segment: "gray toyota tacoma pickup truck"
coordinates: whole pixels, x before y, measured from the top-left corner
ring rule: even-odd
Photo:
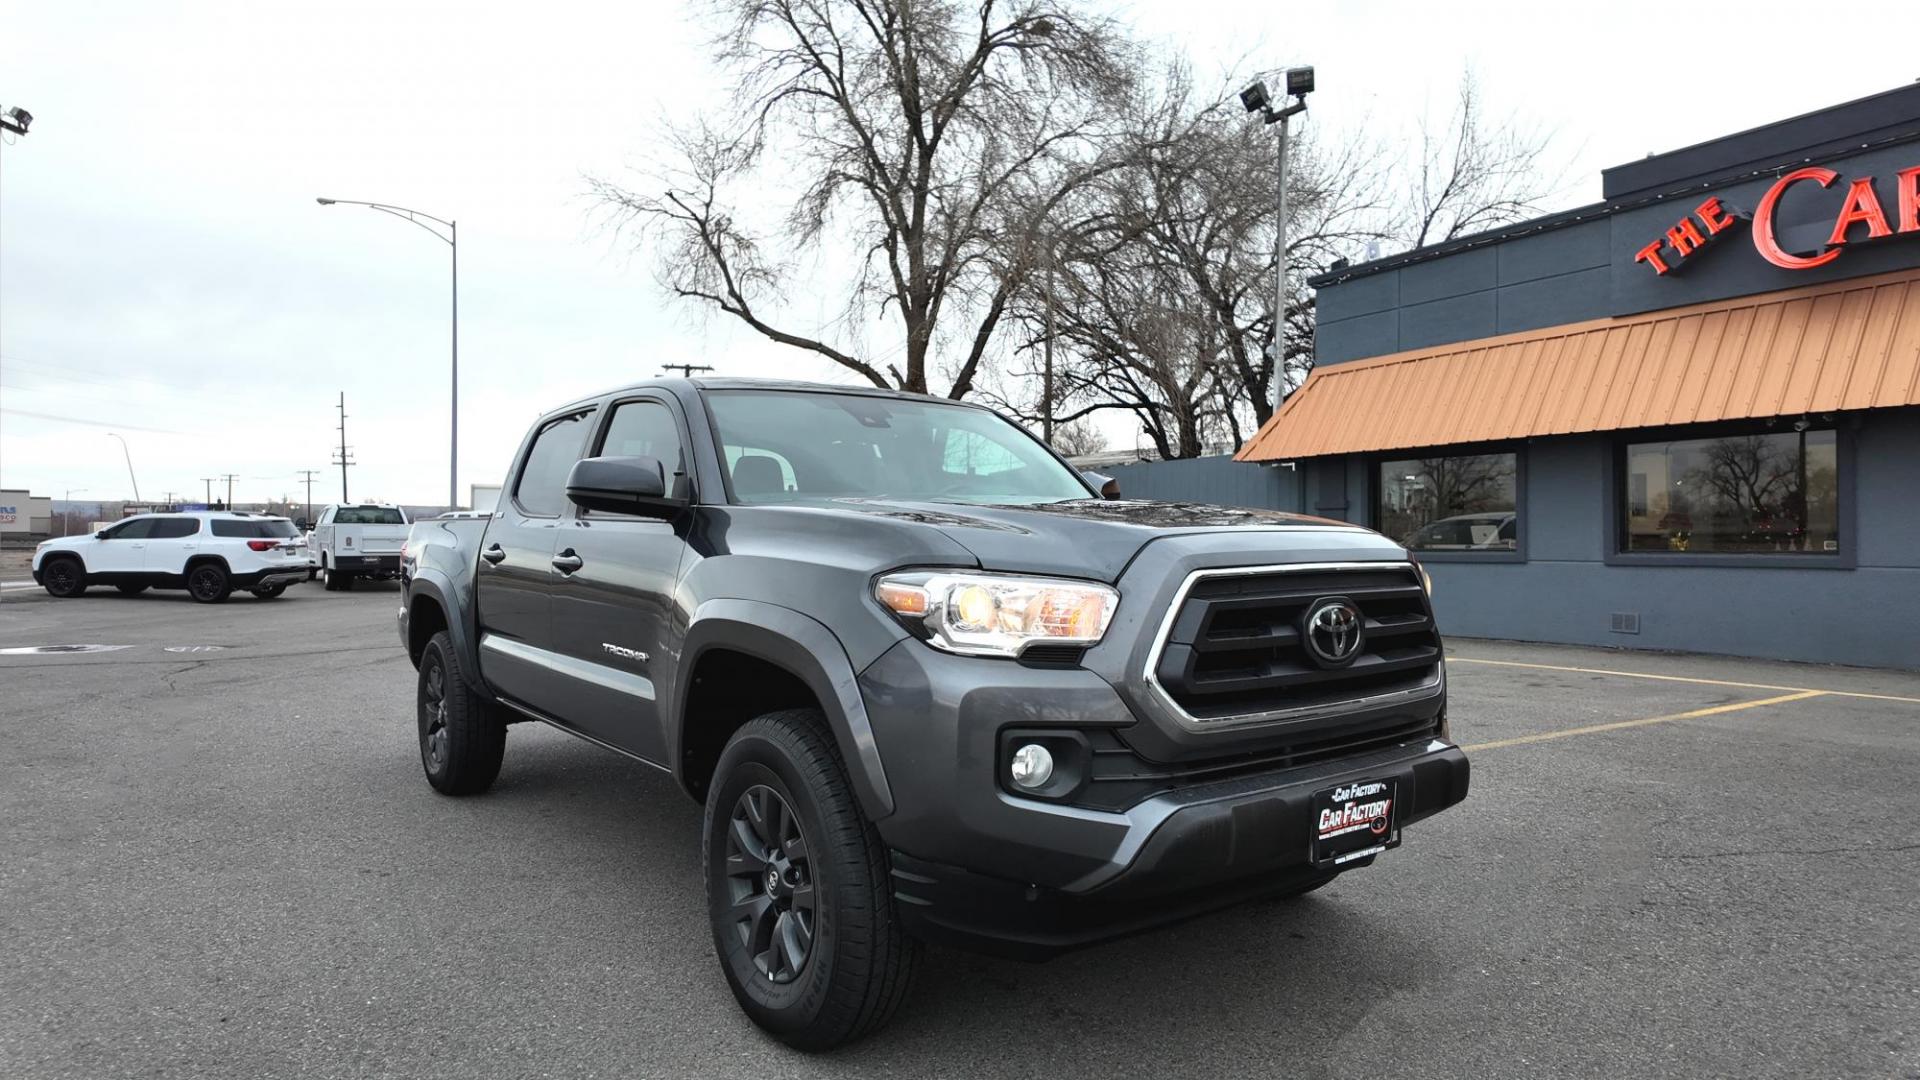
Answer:
[[[873,1031],[906,995],[923,941],[1039,958],[1246,900],[1308,892],[1396,847],[1406,827],[1464,799],[1470,766],[1447,729],[1444,662],[1423,571],[1404,549],[1374,532],[1340,522],[1246,509],[1103,499],[1052,450],[990,409],[916,395],[777,382],[708,379],[654,381],[571,403],[544,415],[525,437],[491,518],[419,522],[406,545],[400,635],[417,669],[418,744],[428,782],[445,795],[477,795],[496,780],[510,724],[534,720],[667,771],[704,809],[704,876],[713,939],[724,976],[750,1018],[793,1046],[824,1050]]]

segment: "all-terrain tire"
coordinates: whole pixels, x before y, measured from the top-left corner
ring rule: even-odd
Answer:
[[[768,713],[742,726],[723,751],[705,802],[703,862],[715,948],[728,983],[743,1010],[758,1025],[793,1048],[825,1051],[860,1038],[883,1026],[907,995],[920,957],[921,945],[904,932],[893,906],[887,849],[855,800],[844,762],[819,710],[797,709]],[[767,974],[764,956],[757,962],[753,891],[772,861],[752,870],[754,856],[737,854],[755,835],[738,833],[756,793],[764,803],[770,791],[797,825],[795,838],[765,849],[775,853],[796,843],[807,864],[797,880],[808,889],[811,912],[808,953],[800,964],[784,963],[777,974]],[[787,899],[789,915],[797,908],[797,890]],[[775,894],[769,882],[763,890],[770,900]]]
[[[83,595],[87,588],[84,567],[80,560],[71,556],[60,556],[46,559],[41,567],[43,588],[51,595],[60,598],[73,598]]]
[[[417,695],[417,719],[422,767],[431,786],[442,794],[458,797],[486,792],[497,777],[503,760],[506,726],[498,706],[473,693],[447,631],[437,632],[423,649],[418,670]]]
[[[190,597],[198,603],[215,604],[226,602],[232,591],[231,577],[223,566],[214,562],[202,562],[189,567],[187,571],[187,587]]]

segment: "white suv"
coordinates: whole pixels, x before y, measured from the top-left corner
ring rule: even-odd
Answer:
[[[288,518],[239,512],[144,514],[130,517],[92,534],[52,539],[37,546],[32,565],[33,579],[55,597],[77,597],[93,584],[111,585],[131,596],[149,588],[184,589],[199,603],[221,603],[236,589],[248,590],[261,599],[277,597],[291,584],[307,577],[306,542]]]

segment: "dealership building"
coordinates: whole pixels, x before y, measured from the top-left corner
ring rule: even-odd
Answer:
[[[1275,466],[1273,504],[1374,526],[1415,549],[1432,575],[1442,628],[1454,634],[1920,668],[1920,86],[1910,86],[1605,170],[1601,203],[1331,272],[1314,280],[1319,315],[1315,371],[1235,458]]]

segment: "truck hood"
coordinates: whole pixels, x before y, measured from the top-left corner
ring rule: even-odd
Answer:
[[[1284,512],[1204,504],[1127,500],[1081,500],[1033,505],[990,505],[882,500],[836,500],[834,507],[934,527],[975,555],[983,569],[1049,574],[1114,582],[1143,545],[1161,537],[1238,530],[1265,530],[1280,533],[1347,533],[1357,551],[1398,551],[1396,546],[1369,530],[1340,521]],[[1273,538],[1275,562],[1284,562],[1290,545],[1283,534]],[[1324,538],[1304,546],[1325,548]]]

